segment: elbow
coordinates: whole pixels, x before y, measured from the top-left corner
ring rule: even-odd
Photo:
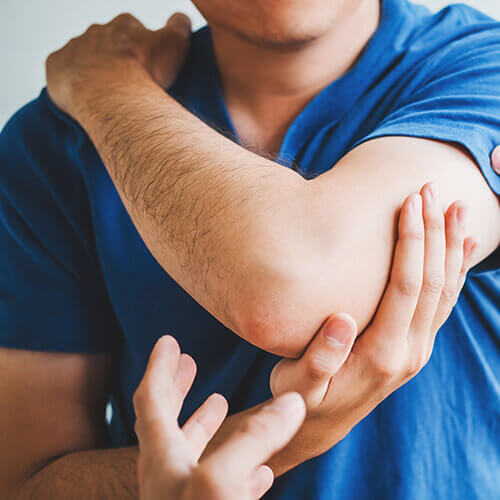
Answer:
[[[271,309],[276,309],[276,305],[256,303],[255,299],[250,299],[241,309],[238,320],[238,332],[242,338],[259,348],[270,353],[283,357],[290,358],[299,358],[303,350],[303,346],[294,338],[290,334],[290,330],[283,323],[282,319],[271,313]]]
[[[294,271],[286,275],[282,272],[255,273],[247,282],[244,290],[239,294],[234,323],[238,334],[243,338],[257,347],[275,355],[288,358],[299,358],[323,321],[316,312],[311,309],[310,298],[303,289],[303,285],[306,281]]]
[[[304,217],[312,205],[307,184],[300,183],[300,191],[293,197],[294,203],[281,204],[287,208],[266,211],[254,226],[248,231],[238,254],[243,271],[240,276],[238,289],[231,309],[234,329],[243,338],[263,350],[287,358],[299,357],[331,311],[327,311],[331,304],[325,306],[325,289],[328,279],[323,267],[325,255],[331,255],[331,238],[310,221],[311,217]]]

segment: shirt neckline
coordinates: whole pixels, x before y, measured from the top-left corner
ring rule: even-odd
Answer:
[[[288,129],[282,142],[276,162],[290,166],[290,159],[296,159],[303,147],[314,134],[325,125],[331,125],[339,120],[374,81],[366,75],[380,59],[387,47],[387,41],[392,39],[400,28],[401,9],[406,0],[380,0],[381,5],[379,23],[375,31],[356,61],[348,71],[330,83],[312,99],[294,120]],[[210,28],[205,28],[207,39],[202,45],[204,52],[201,57],[202,65],[202,73],[206,79],[202,84],[201,114],[213,120],[220,129],[236,143],[242,144],[227,109],[222,92],[222,88],[216,62]]]

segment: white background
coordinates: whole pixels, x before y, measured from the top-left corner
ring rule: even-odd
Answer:
[[[0,128],[15,110],[37,95],[44,84],[44,61],[48,53],[60,47],[70,38],[82,32],[93,22],[105,23],[120,12],[131,12],[150,28],[158,28],[163,25],[170,14],[178,9],[189,14],[196,28],[204,22],[189,0],[0,0]],[[500,0],[464,0],[464,2],[500,20]],[[446,0],[419,0],[435,10],[451,2]]]

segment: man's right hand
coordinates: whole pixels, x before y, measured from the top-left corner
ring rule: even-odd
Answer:
[[[275,368],[271,377],[271,387],[275,396],[288,391],[298,391],[304,398],[309,411],[306,421],[291,445],[271,461],[270,465],[278,475],[303,461],[318,455],[331,448],[384,399],[418,373],[430,358],[436,334],[449,315],[462,288],[475,246],[474,240],[465,237],[466,208],[461,201],[450,205],[444,217],[435,185],[429,184],[423,187],[420,194],[408,197],[402,208],[399,223],[399,238],[396,246],[390,280],[373,321],[356,342],[356,323],[347,314],[334,314],[326,322],[310,343],[303,356],[299,360],[283,359]]]
[[[88,92],[93,88],[104,89],[107,84],[115,85],[143,76],[148,80],[153,79],[165,90],[173,84],[182,66],[189,47],[191,28],[189,17],[178,13],[172,16],[164,27],[156,31],[147,30],[132,14],[121,14],[105,25],[93,24],[81,35],[70,40],[65,46],[49,55],[46,62],[47,87],[50,96],[57,106],[79,122],[81,118],[80,111],[84,108],[91,106],[94,95]]]

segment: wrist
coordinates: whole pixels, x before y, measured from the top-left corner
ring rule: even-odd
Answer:
[[[67,112],[85,128],[85,124],[93,122],[96,117],[103,115],[102,111],[108,111],[113,112],[113,107],[122,103],[126,103],[131,97],[139,95],[139,89],[142,93],[147,87],[157,86],[151,76],[140,63],[133,59],[124,59],[118,61],[114,61],[105,68],[96,68],[86,74],[80,74],[68,79],[68,107]]]

